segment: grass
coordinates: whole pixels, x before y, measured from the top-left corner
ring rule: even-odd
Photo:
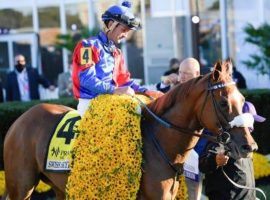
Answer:
[[[270,197],[270,185],[269,184],[267,185],[259,185],[255,186],[263,190],[266,196],[266,197]],[[258,192],[256,192],[256,195],[258,199],[263,200],[264,199],[262,195],[263,194],[261,194]]]
[[[256,187],[262,189],[264,192],[266,196],[269,200],[270,194],[270,176],[266,176],[268,177],[264,177],[256,180]],[[256,192],[258,198],[262,200],[264,199],[262,194],[261,194],[258,192]]]

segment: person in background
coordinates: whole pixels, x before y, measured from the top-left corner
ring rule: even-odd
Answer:
[[[58,94],[60,98],[63,97],[69,97],[73,96],[72,88],[73,86],[72,87],[71,71],[71,67],[70,65],[67,72],[60,73],[58,76]]]
[[[163,92],[163,93],[167,92],[170,88],[171,87],[166,87],[170,85],[175,85],[178,81],[178,73],[180,62],[177,58],[172,58],[170,61],[169,68],[170,69],[166,71],[161,78],[161,82],[160,82],[156,85],[156,89],[159,91]]]
[[[233,79],[236,83],[237,87],[240,89],[245,89],[247,88],[246,81],[243,75],[237,70],[235,66],[233,66]]]
[[[163,76],[167,76],[174,73],[174,74],[178,74],[178,71],[180,63],[179,59],[175,58],[171,58],[173,59],[170,59],[169,66],[169,70],[168,70],[165,72],[164,72]]]
[[[232,180],[238,184],[249,187],[255,187],[254,172],[252,158],[243,158],[236,160],[227,156],[224,152],[220,152],[214,153],[219,145],[212,142],[208,142],[205,147],[203,152],[199,158],[199,165],[200,171],[205,174],[205,192],[209,199],[210,200],[244,200],[242,199],[255,200],[256,198],[256,194],[255,190],[251,190],[238,188],[233,185],[224,175],[222,171],[222,167],[225,172]],[[256,109],[252,103],[246,101],[243,106],[243,113],[248,113],[252,114],[255,122],[263,122],[266,120],[264,117],[257,115]],[[250,131],[252,131],[254,127],[249,127]]]
[[[237,87],[240,89],[245,89],[247,88],[246,81],[244,77],[237,69],[232,58],[228,58],[227,61],[231,62],[233,66],[233,79],[236,83]]]
[[[127,38],[128,34],[131,30],[136,30],[140,29],[140,21],[131,11],[131,2],[125,1],[120,5],[115,5],[108,8],[102,15],[102,20],[104,24],[104,29],[96,36],[80,41],[75,48],[73,55],[73,68],[72,72],[73,88],[74,97],[79,100],[77,109],[81,116],[83,116],[88,107],[91,100],[92,99],[101,94],[123,94],[134,95],[135,92],[141,93],[145,93],[150,96],[154,93],[156,94],[156,91],[150,91],[143,87],[137,84],[130,78],[130,74],[125,65],[124,57],[121,51],[117,46],[123,39]]]
[[[200,75],[200,65],[198,61],[196,59],[192,58],[187,58],[183,60],[178,68],[178,70],[177,74],[173,73],[167,76],[163,77],[161,82],[156,85],[157,89],[158,90],[162,92],[166,92],[170,90],[171,87],[179,82],[182,83],[187,81]]]
[[[9,101],[29,101],[31,100],[40,99],[40,96],[38,88],[39,84],[41,84],[44,88],[48,88],[52,91],[56,88],[48,82],[46,79],[38,74],[37,70],[31,67],[27,67],[25,57],[20,54],[15,56],[15,69],[9,73],[8,73],[7,77],[6,92],[6,100]]]
[[[2,81],[0,78],[0,103],[4,101],[3,92],[3,88]]]

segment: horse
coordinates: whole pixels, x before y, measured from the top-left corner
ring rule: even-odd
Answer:
[[[249,157],[256,148],[256,144],[249,131],[248,127],[230,127],[229,122],[242,114],[242,107],[244,102],[244,98],[235,85],[232,80],[232,67],[230,63],[216,63],[213,71],[206,75],[191,80],[185,83],[177,85],[167,93],[161,97],[153,101],[142,109],[142,118],[141,122],[143,146],[143,159],[141,185],[136,198],[142,200],[147,199],[174,199],[176,195],[179,184],[177,177],[182,170],[182,166],[190,151],[194,147],[197,142],[199,137],[203,136],[202,131],[205,127],[215,135],[207,138],[215,142],[222,143],[227,146],[235,157]],[[20,116],[13,124],[8,131],[4,141],[4,166],[6,177],[6,198],[13,200],[30,199],[32,193],[39,180],[42,180],[51,186],[54,191],[58,200],[65,199],[65,187],[67,183],[68,173],[56,173],[44,171],[45,154],[50,135],[57,123],[64,113],[73,109],[60,105],[44,104],[40,104],[33,107]]]

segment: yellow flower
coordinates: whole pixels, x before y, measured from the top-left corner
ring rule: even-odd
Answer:
[[[269,176],[270,174],[270,163],[268,159],[264,155],[257,153],[253,153],[253,161],[254,171],[255,179],[257,179]]]
[[[177,194],[175,199],[178,200],[188,200],[188,193],[186,184],[185,177],[184,175],[181,175],[179,179],[179,186]]]
[[[138,108],[139,104],[137,100],[127,95],[102,95],[92,100],[90,107],[82,119],[79,129],[81,133],[78,137],[74,149],[75,156],[70,175],[68,179],[67,190],[68,199],[104,199],[108,200],[113,199],[135,199],[140,186],[142,155],[141,150],[142,146],[142,142],[140,126],[140,116],[138,113]],[[144,96],[140,95],[139,98],[145,99],[141,101],[147,102]]]

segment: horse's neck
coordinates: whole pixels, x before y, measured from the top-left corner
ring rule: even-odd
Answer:
[[[166,133],[161,132],[156,134],[163,135],[167,136],[166,135],[170,134],[172,138],[171,143],[176,146],[175,147],[176,153],[180,155],[181,161],[182,162],[184,161],[188,152],[192,149],[193,149],[196,144],[198,140],[198,137],[192,135],[192,133],[201,133],[201,127],[195,115],[192,111],[193,109],[186,104],[179,104],[177,105],[176,105],[163,115],[164,118],[169,122],[175,125],[176,126],[186,130],[185,133],[178,130],[173,129],[169,129]]]
[[[160,123],[155,120],[150,116],[148,115],[145,120],[146,120],[145,126],[149,127],[146,130],[153,132],[164,150],[168,155],[173,162],[178,163],[182,163],[184,162],[189,151],[194,147],[198,140],[198,137],[186,134],[174,129],[165,127]],[[179,127],[199,133],[200,131],[200,126],[194,114],[190,113],[192,109],[191,107],[183,103],[181,104],[177,103],[160,116],[163,119]],[[150,133],[145,133],[148,134]]]

